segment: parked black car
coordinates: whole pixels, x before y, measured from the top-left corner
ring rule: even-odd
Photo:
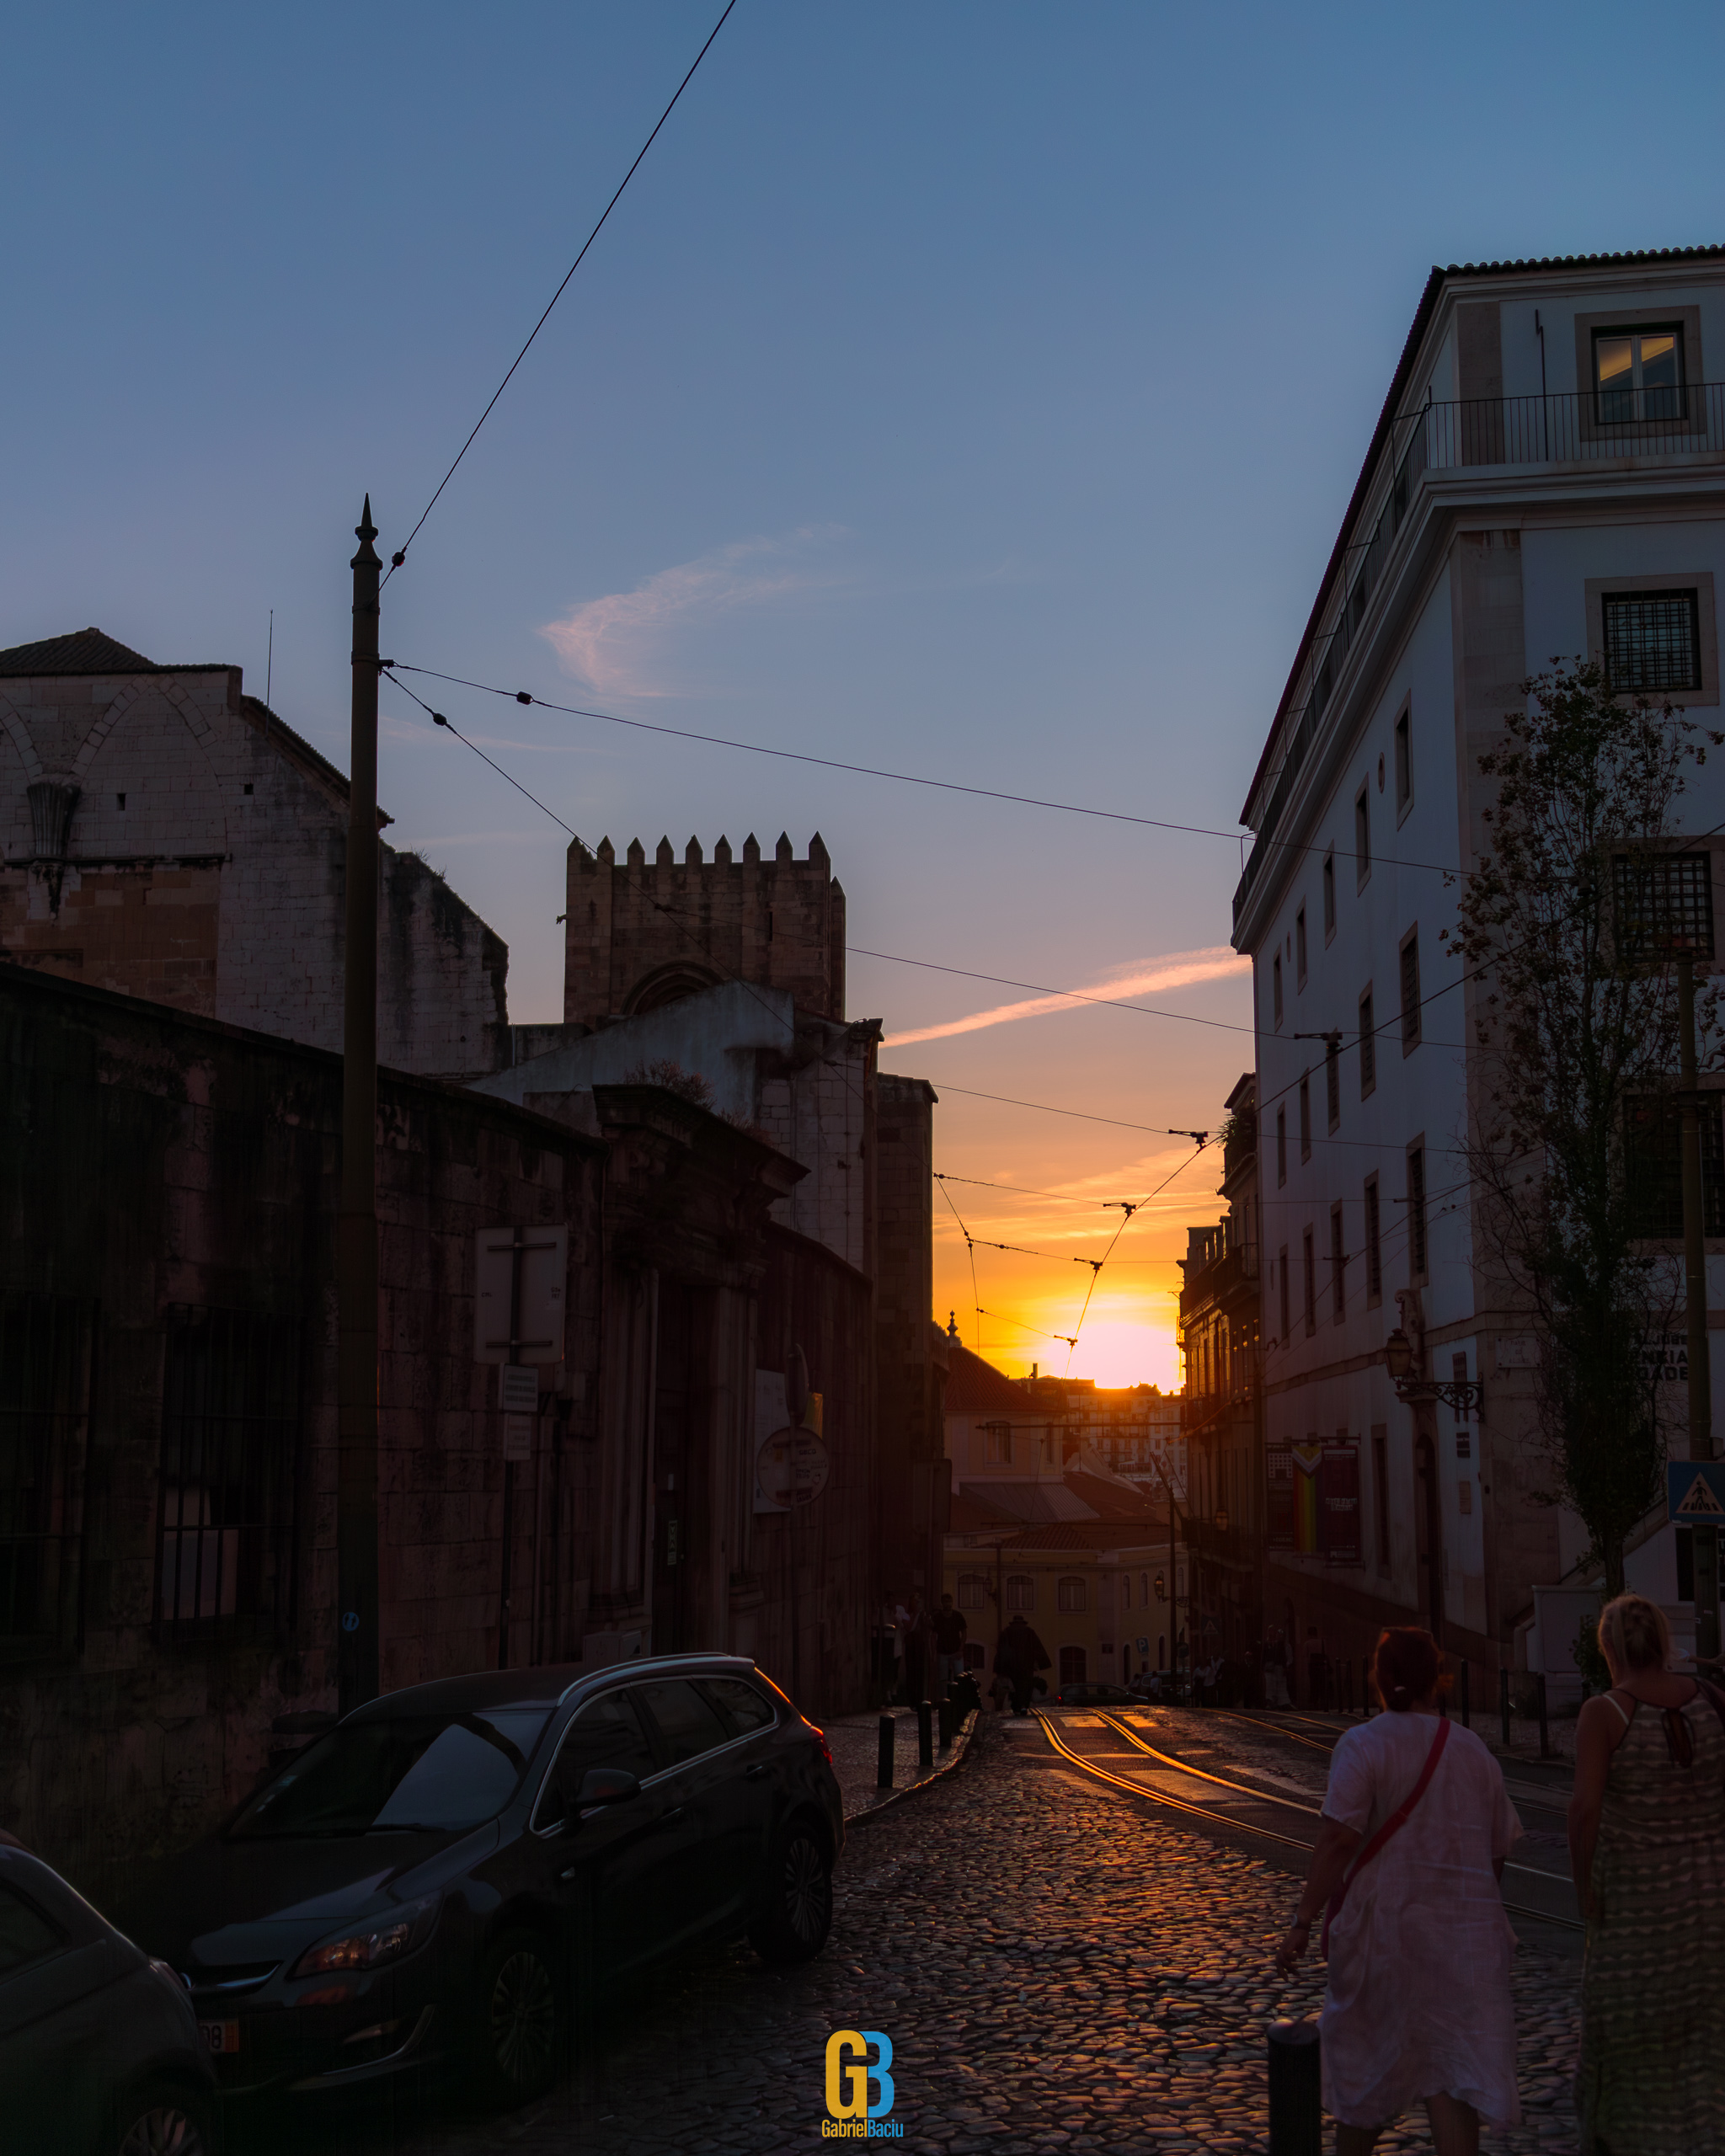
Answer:
[[[521,2101],[550,2084],[582,1997],[698,1940],[745,1933],[763,1956],[794,1962],[820,1951],[830,1925],[830,1873],[844,1844],[842,1804],[825,1738],[747,1659],[683,1655],[593,1671],[567,1668],[481,1674],[419,1685],[362,1706],[293,1759],[208,1840],[164,1869],[132,1918],[136,1934],[185,1975],[225,2091],[332,2090],[446,2065],[469,2070],[494,2102]]]
[[[18,1847],[0,1845],[0,2148],[61,2156],[215,2156],[218,2147],[215,2077],[185,1987],[172,1968],[149,1959],[43,1862]]]

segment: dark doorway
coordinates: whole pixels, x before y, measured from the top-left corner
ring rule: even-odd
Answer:
[[[692,1395],[693,1293],[687,1286],[660,1278],[659,1298],[654,1442],[654,1512],[652,1650],[654,1654],[673,1653],[688,1649],[688,1577],[692,1527],[690,1428]]]
[[[1415,1459],[1418,1488],[1416,1508],[1416,1534],[1419,1583],[1431,1635],[1441,1646],[1444,1611],[1441,1520],[1434,1447],[1429,1437],[1422,1435],[1416,1443]]]

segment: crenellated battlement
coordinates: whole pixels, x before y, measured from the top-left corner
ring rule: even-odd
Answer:
[[[608,836],[591,852],[578,841],[568,849],[564,1020],[595,1027],[614,1017],[638,1015],[723,981],[736,979],[789,990],[804,1010],[837,1021],[844,1017],[845,898],[819,832],[810,838],[806,859],[797,859],[788,835],[782,833],[769,860],[751,831],[735,860],[728,837],[720,835],[708,861],[698,837],[691,835],[680,862],[668,836],[661,836],[650,865],[640,839],[633,839],[621,863]]]

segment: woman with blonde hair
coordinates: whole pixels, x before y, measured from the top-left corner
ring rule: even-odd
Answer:
[[[1514,1940],[1498,1891],[1503,1864],[1522,1831],[1497,1762],[1479,1738],[1442,1716],[1439,1654],[1430,1633],[1412,1627],[1385,1630],[1375,1653],[1374,1678],[1386,1713],[1343,1732],[1333,1751],[1320,1833],[1298,1914],[1277,1951],[1277,1967],[1286,1975],[1304,1953],[1315,1917],[1327,1906],[1327,1993],[1320,2021],[1324,2103],[1337,2121],[1337,2156],[1368,2156],[1385,2124],[1417,2102],[1424,2103],[1439,2156],[1474,2156],[1482,2116],[1497,2127],[1519,2122],[1509,1966]]]
[[[1582,1987],[1582,2052],[1577,2092],[1584,2156],[1694,2156],[1725,2139],[1725,2052],[1718,2039],[1717,1957],[1725,1908],[1725,1700],[1704,1681],[1670,1671],[1670,1634],[1662,1609],[1640,1595],[1623,1594],[1605,1604],[1597,1636],[1613,1682],[1609,1692],[1583,1704],[1578,1726],[1576,1778],[1567,1822],[1574,1877],[1588,1926]]]

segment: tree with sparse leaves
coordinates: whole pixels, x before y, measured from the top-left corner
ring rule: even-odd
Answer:
[[[1672,1326],[1683,1290],[1680,1257],[1650,1238],[1649,1197],[1668,1188],[1678,1120],[1668,1101],[1680,1065],[1676,968],[1678,811],[1690,770],[1705,761],[1706,741],[1678,707],[1614,693],[1597,663],[1554,665],[1522,685],[1527,705],[1505,716],[1503,742],[1478,760],[1495,798],[1483,814],[1487,847],[1467,878],[1450,947],[1474,975],[1477,1059],[1463,1148],[1474,1187],[1477,1227],[1506,1305],[1531,1315],[1538,1331],[1537,1428],[1550,1477],[1541,1496],[1569,1504],[1586,1525],[1610,1593],[1622,1591],[1625,1538],[1655,1498],[1666,1442],[1649,1343]],[[1713,1059],[1717,1031],[1713,999],[1696,997],[1703,1068]]]

